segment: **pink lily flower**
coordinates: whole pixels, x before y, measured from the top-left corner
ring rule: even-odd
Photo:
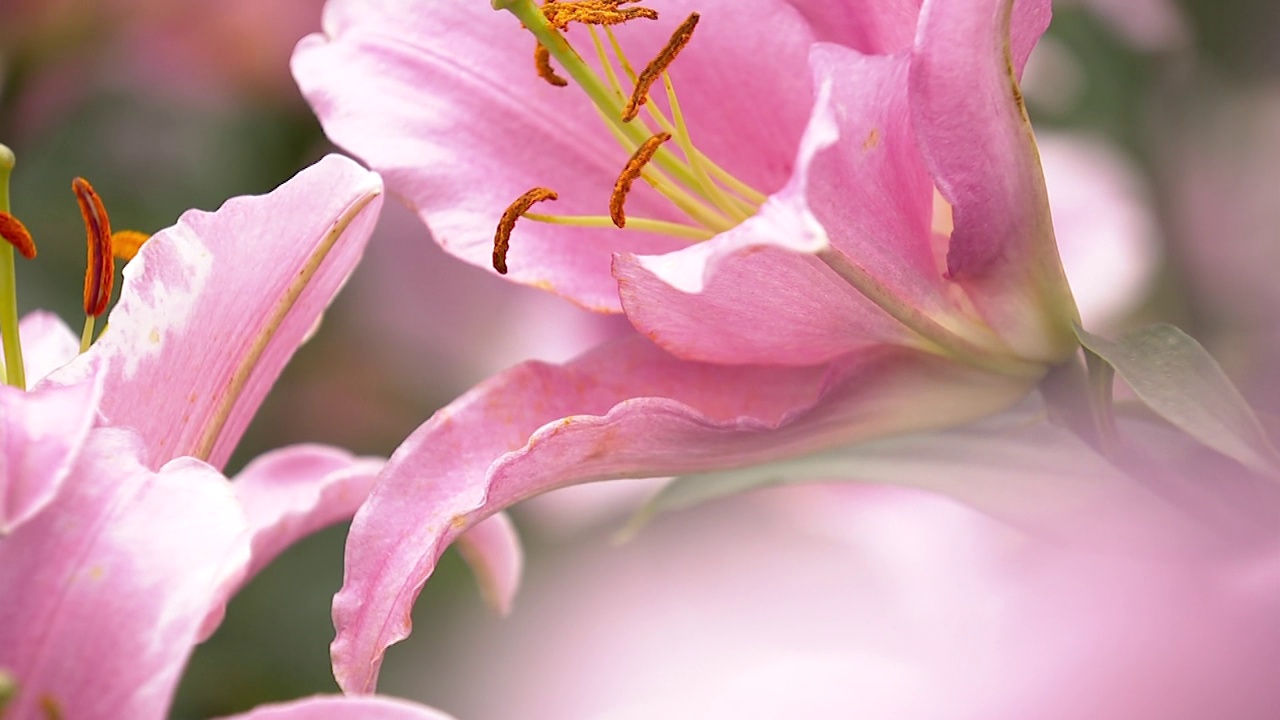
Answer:
[[[352,515],[365,496],[383,462],[314,444],[283,448],[254,460],[229,483],[219,470],[287,360],[310,333],[358,261],[382,203],[382,179],[347,159],[331,155],[266,196],[234,198],[214,213],[192,211],[147,241],[126,269],[122,294],[102,335],[82,355],[70,330],[51,314],[33,312],[21,324],[26,376],[41,379],[32,390],[0,385],[0,617],[0,671],[9,686],[5,717],[163,718],[181,669],[194,645],[215,629],[231,594],[294,540]],[[476,534],[467,554],[486,576],[502,580],[513,573],[514,539],[501,517]],[[367,703],[371,717],[440,717],[376,699]],[[334,701],[318,700],[299,705],[295,717],[349,717],[351,709],[320,713]],[[10,379],[16,359],[11,336],[4,338]],[[92,227],[106,226],[105,212],[98,210]]]
[[[766,0],[663,3],[661,21],[638,17],[618,27],[565,29],[575,12],[645,16],[637,5],[494,0],[495,13],[479,2],[329,1],[322,33],[302,40],[294,56],[294,75],[333,140],[362,158],[414,207],[448,252],[602,311],[625,312],[637,332],[562,365],[524,364],[483,383],[428,421],[394,455],[352,525],[345,585],[335,600],[335,671],[345,691],[372,691],[385,648],[409,634],[409,608],[444,548],[468,527],[511,504],[556,487],[608,478],[673,475],[752,463],[888,434],[958,424],[1007,408],[1030,392],[1049,368],[1077,352],[1070,326],[1078,317],[1058,259],[1041,170],[1016,79],[1050,17],[1047,0],[936,0],[868,3]]]

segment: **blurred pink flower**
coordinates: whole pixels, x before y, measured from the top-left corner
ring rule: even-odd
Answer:
[[[269,452],[248,465],[231,484],[218,472],[267,391],[358,262],[382,199],[381,179],[347,159],[331,155],[266,196],[234,198],[214,213],[188,212],[176,225],[153,236],[125,270],[125,285],[106,331],[88,351],[76,357],[78,342],[62,322],[47,313],[29,314],[21,326],[29,375],[44,378],[32,391],[0,386],[0,616],[0,670],[17,689],[5,717],[162,718],[190,649],[217,626],[229,595],[291,542],[321,527],[351,516],[383,463],[332,448],[304,444]],[[480,571],[511,572],[501,564],[517,559],[501,518],[476,534],[467,548]],[[372,700],[365,707],[383,707],[388,718],[438,716]],[[333,701],[301,704],[308,717],[345,716],[341,708],[317,715]]]
[[[704,2],[699,32],[672,65],[672,80],[687,93],[673,126],[685,158],[699,157],[689,141],[754,187],[774,194],[727,200],[704,179],[685,179],[693,200],[653,177],[626,199],[632,232],[604,232],[576,213],[601,212],[620,159],[598,112],[609,122],[625,100],[569,52],[554,53],[597,103],[534,79],[521,25],[476,3],[332,2],[326,7],[325,34],[304,39],[294,57],[294,72],[331,138],[368,160],[417,210],[446,249],[474,263],[502,262],[490,239],[504,208],[531,184],[542,183],[561,193],[565,225],[522,221],[511,239],[510,274],[520,282],[552,290],[593,309],[625,312],[638,331],[557,368],[530,363],[493,378],[436,415],[399,449],[352,528],[345,587],[335,601],[335,672],[347,691],[372,690],[383,649],[408,634],[408,608],[446,545],[459,533],[494,511],[549,489],[594,479],[675,474],[755,462],[880,435],[959,423],[1008,407],[1028,392],[1051,365],[1072,356],[1076,313],[1057,255],[1043,178],[1014,77],[1049,20],[1047,2],[986,0],[854,7],[762,0],[753,4]],[[531,2],[502,2],[553,51],[561,42]],[[658,46],[670,25],[636,22],[618,32],[628,42]],[[653,161],[678,178],[701,171],[659,151]],[[618,123],[624,147],[639,146],[652,129]]]
[[[1198,720],[1208,717],[1268,720],[1280,699],[1273,672],[1280,659],[1280,544],[1227,552],[1208,544],[1100,550],[1089,546],[1092,526],[1086,521],[1055,541],[1028,536],[943,497],[910,489],[843,485],[771,489],[662,518],[623,547],[609,545],[600,532],[532,554],[520,604],[501,624],[469,612],[426,642],[411,644],[383,674],[383,691],[418,694],[477,720],[518,716],[584,720],[661,718],[707,720],[791,717],[884,720],[1022,720]],[[1058,481],[1023,472],[1019,482]]]

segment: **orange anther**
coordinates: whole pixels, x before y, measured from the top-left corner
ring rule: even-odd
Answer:
[[[28,259],[36,258],[37,251],[33,239],[21,221],[7,212],[0,212],[0,236],[13,245],[22,256]]]
[[[610,216],[615,226],[619,228],[625,227],[626,219],[624,209],[625,200],[634,182],[641,174],[646,164],[650,161],[661,145],[672,137],[669,133],[663,132],[649,138],[635,151],[620,174],[615,183],[610,199]]]
[[[87,180],[77,177],[72,181],[72,189],[76,196],[86,228],[87,240],[87,263],[84,287],[84,308],[87,315],[96,317],[105,312],[113,289],[114,273],[110,223],[103,203]]]
[[[553,86],[564,87],[568,85],[568,81],[563,78],[556,73],[550,62],[551,57],[550,52],[540,41],[535,48],[535,65],[537,74]]]
[[[112,233],[111,238],[112,255],[117,259],[128,261],[133,259],[143,244],[150,238],[148,234],[133,230],[120,230]]]
[[[645,104],[651,86],[656,82],[671,64],[679,53],[689,43],[700,16],[693,12],[673,33],[665,47],[659,53],[645,68],[637,78],[635,87],[622,116],[623,122],[629,122],[637,116],[641,105]]]
[[[536,203],[547,200],[558,200],[558,194],[554,191],[546,188],[536,187],[523,194],[518,198],[503,212],[496,230],[492,260],[495,270],[500,274],[507,274],[506,256],[509,248],[510,237],[516,222],[523,215]]]
[[[640,7],[619,7],[639,0],[578,0],[570,2],[548,0],[540,9],[550,25],[561,31],[566,30],[571,23],[602,26],[621,24],[634,19],[658,19],[658,13],[650,8]]]

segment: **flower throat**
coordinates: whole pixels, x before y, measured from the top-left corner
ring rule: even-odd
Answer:
[[[679,25],[658,55],[637,73],[622,49],[613,27],[627,22],[659,19],[656,10],[635,5],[636,0],[547,0],[539,7],[534,0],[492,0],[493,8],[512,12],[537,39],[534,60],[539,77],[558,88],[575,83],[587,94],[616,141],[630,155],[613,185],[607,215],[572,216],[531,213],[532,206],[540,202],[557,200],[556,191],[537,186],[515,200],[500,217],[494,241],[493,266],[501,274],[507,273],[507,256],[512,232],[519,218],[552,224],[633,230],[664,234],[692,241],[706,240],[754,215],[767,197],[723,169],[695,148],[668,69],[692,38],[700,16],[694,12]],[[625,201],[636,179],[642,179],[680,210],[686,221],[679,222],[627,216]],[[565,35],[572,23],[586,26],[600,67],[599,73],[570,45]],[[669,115],[649,100],[650,90],[660,81],[665,91]],[[556,73],[553,59],[570,79]],[[633,90],[624,90],[623,77]]]

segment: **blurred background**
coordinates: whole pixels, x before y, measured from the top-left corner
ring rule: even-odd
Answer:
[[[1035,598],[1062,588],[1032,576],[1000,531],[941,499],[874,488],[846,492],[815,516],[811,489],[759,493],[660,520],[621,548],[609,539],[652,483],[617,483],[553,494],[516,511],[528,552],[528,577],[512,618],[489,616],[460,561],[451,552],[416,607],[414,637],[390,651],[381,690],[426,701],[462,718],[717,717],[831,716],[831,688],[860,695],[866,709],[895,707],[896,698],[971,685],[1009,660],[998,640],[1044,624]],[[1025,80],[1068,268],[1093,324],[1109,331],[1156,320],[1175,322],[1207,345],[1264,414],[1280,409],[1280,322],[1280,4],[1267,0],[1058,0],[1053,24]],[[78,328],[84,234],[69,183],[77,174],[93,181],[118,227],[155,232],[190,207],[213,209],[230,196],[268,191],[330,149],[289,76],[288,57],[298,38],[319,28],[320,0],[0,0],[0,139],[18,155],[11,204],[39,242],[40,258],[18,269],[22,311],[49,307]],[[432,412],[487,375],[525,358],[565,359],[621,327],[539,292],[512,286],[442,254],[409,211],[390,201],[365,261],[260,411],[228,472],[264,450],[293,442],[323,442],[384,456]],[[336,688],[328,671],[329,601],[341,583],[344,528],[334,528],[293,547],[233,601],[222,629],[193,656],[172,717],[205,718]],[[964,673],[942,660],[967,647]]]

